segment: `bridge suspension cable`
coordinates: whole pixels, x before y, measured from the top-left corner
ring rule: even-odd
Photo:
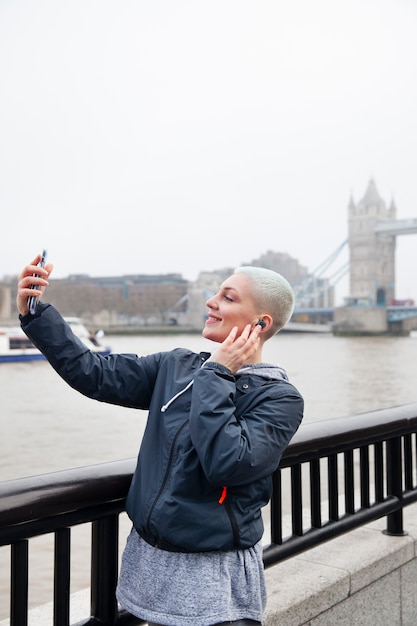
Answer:
[[[313,272],[313,275],[320,276],[336,259],[345,246],[349,241],[346,239],[322,262]]]
[[[309,274],[293,286],[294,292],[297,302],[297,306],[303,305],[308,305],[312,300],[316,300],[319,296],[328,291],[345,276],[349,269],[349,262],[347,262],[339,268],[328,278],[322,278],[323,273],[330,268],[348,242],[347,238],[310,274]]]

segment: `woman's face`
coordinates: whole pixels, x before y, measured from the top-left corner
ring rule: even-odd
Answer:
[[[208,315],[203,332],[203,337],[220,343],[224,341],[233,327],[237,326],[239,336],[247,324],[255,324],[258,318],[256,308],[251,288],[252,284],[250,279],[245,274],[234,274],[223,282],[217,294],[207,300],[206,305],[209,310]]]

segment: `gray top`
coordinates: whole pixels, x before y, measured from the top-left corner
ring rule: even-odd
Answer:
[[[168,626],[207,626],[221,622],[247,618],[260,622],[266,605],[266,596],[261,541],[252,548],[240,550],[189,553],[169,552],[149,545],[132,529],[123,555],[117,591],[117,598],[122,607],[137,617]]]

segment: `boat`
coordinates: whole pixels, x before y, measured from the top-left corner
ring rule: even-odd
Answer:
[[[0,363],[45,360],[44,356],[33,344],[20,327],[0,327]],[[91,351],[107,356],[111,351],[110,347],[102,344],[101,340],[105,334],[99,330],[96,334],[90,333],[80,318],[76,317],[66,317],[65,319],[73,331]]]

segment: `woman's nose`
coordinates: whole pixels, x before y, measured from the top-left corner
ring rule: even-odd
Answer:
[[[215,296],[211,296],[206,302],[206,306],[209,308],[216,308],[217,306],[216,299],[215,301]]]

